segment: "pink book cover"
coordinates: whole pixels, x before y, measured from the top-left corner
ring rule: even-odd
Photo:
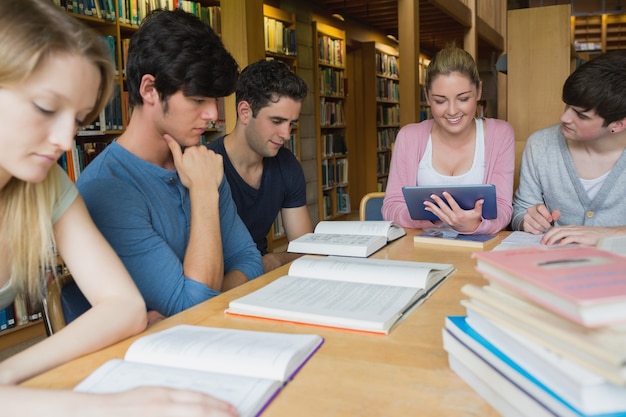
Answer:
[[[492,279],[536,301],[550,309],[565,313],[571,318],[573,313],[591,308],[622,304],[626,307],[626,258],[609,252],[590,247],[580,246],[559,248],[542,246],[499,251],[475,252],[472,256],[478,260],[477,270]],[[569,311],[564,311],[552,301],[560,299],[571,305]],[[626,321],[626,311],[617,315],[608,321]],[[511,275],[513,279],[504,276],[491,268],[491,266]],[[523,281],[517,283],[513,282],[515,277]],[[600,325],[599,321],[594,325]],[[590,325],[589,321],[584,324]]]

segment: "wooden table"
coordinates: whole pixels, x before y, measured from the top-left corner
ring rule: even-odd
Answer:
[[[151,327],[147,332],[154,332],[181,323],[219,327],[295,333],[316,333],[325,338],[325,343],[264,412],[263,417],[284,416],[360,416],[498,416],[496,412],[449,368],[441,334],[445,317],[449,315],[464,315],[465,311],[458,302],[464,297],[459,288],[466,283],[481,285],[487,283],[474,269],[475,262],[471,257],[472,249],[451,247],[414,245],[412,240],[415,230],[407,230],[407,235],[371,256],[375,258],[451,263],[458,269],[432,296],[387,336],[265,320],[225,316],[224,311],[231,300],[253,291],[287,273],[287,265],[239,287],[167,319]],[[75,360],[25,382],[25,387],[72,388],[102,363],[114,357],[122,357],[129,345],[137,336],[102,350]]]

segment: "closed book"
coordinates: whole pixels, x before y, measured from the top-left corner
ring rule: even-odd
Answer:
[[[522,365],[524,369],[552,390],[575,408],[586,414],[596,414],[626,412],[626,386],[621,386],[613,383],[573,361],[521,334],[497,323],[485,317],[473,310],[468,310],[466,322],[474,330],[512,360]]]
[[[287,252],[323,255],[330,255],[360,257],[366,257],[385,246],[388,242],[398,239],[406,234],[403,228],[394,224],[390,221],[322,221],[317,224],[313,233],[308,233],[289,242]]]
[[[626,258],[613,253],[586,246],[560,247],[539,246],[500,251],[476,252],[471,255],[477,259],[477,268],[488,280],[497,282],[545,307],[571,320],[588,327],[598,327],[616,324],[626,324]]]
[[[414,244],[437,245],[442,245],[454,247],[475,248],[484,249],[495,245],[499,240],[498,234],[478,234],[474,235],[460,234],[448,237],[444,234],[440,234],[432,231],[427,231],[414,236]]]
[[[543,346],[618,385],[626,385],[626,331],[622,328],[609,327],[594,329],[590,329],[570,321],[503,288],[492,285],[481,287],[468,284],[462,287],[462,292],[471,298],[460,301],[469,313],[475,312],[487,318],[491,321]]]
[[[612,412],[586,413],[569,402],[526,370],[523,363],[519,363],[505,354],[467,324],[465,317],[447,317],[443,334],[444,349],[448,352],[450,365],[452,369],[462,368],[459,374],[471,387],[482,384],[488,386],[506,405],[504,407],[492,398],[484,397],[505,416],[519,415],[519,411],[523,411],[524,416],[595,417],[626,417],[626,410]]]
[[[419,305],[455,270],[453,265],[379,259],[305,255],[292,262],[288,274],[249,294],[231,301],[226,314],[278,320],[304,324],[386,334],[415,308]]]

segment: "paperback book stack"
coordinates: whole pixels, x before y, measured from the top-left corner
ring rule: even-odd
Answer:
[[[478,269],[490,283],[484,287],[465,285],[462,290],[469,298],[462,301],[468,315],[461,317],[447,317],[443,335],[444,348],[448,353],[450,367],[504,416],[626,416],[626,258],[612,253],[594,248],[578,246],[556,248],[538,247],[475,253]]]

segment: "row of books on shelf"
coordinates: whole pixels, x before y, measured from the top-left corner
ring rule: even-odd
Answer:
[[[319,62],[331,65],[342,67],[344,66],[344,58],[343,54],[344,46],[344,41],[341,39],[335,39],[325,35],[318,36],[318,58]]]
[[[377,100],[380,100],[398,102],[399,100],[399,85],[396,81],[384,78],[377,78],[376,84],[376,88]]]
[[[326,133],[321,136],[322,141],[321,145],[322,147],[321,151],[323,156],[346,155],[348,151],[345,140],[344,135],[340,133]]]
[[[345,86],[344,71],[328,67],[319,68],[319,91],[321,95],[335,96],[339,96],[343,97],[345,94]]]
[[[7,330],[33,322],[41,320],[43,315],[42,311],[42,307],[40,303],[32,303],[22,295],[18,295],[12,304],[0,311],[0,332]]]
[[[103,141],[98,142],[80,143],[74,143],[71,149],[65,152],[58,161],[59,165],[67,172],[70,179],[75,182],[79,177],[81,173],[85,168],[98,154],[102,152],[109,142]]]
[[[211,27],[218,33],[221,33],[221,14],[219,6],[203,6],[201,2],[197,1],[183,0],[117,0],[117,2],[113,0],[53,0],[57,5],[72,13],[112,21],[119,20],[120,23],[137,26],[147,14],[156,9],[164,9],[169,10],[182,9],[195,15]]]
[[[534,247],[474,253],[478,269],[488,281],[486,286],[466,285],[461,290],[468,298],[461,302],[466,310],[466,316],[448,317],[443,332],[444,347],[448,354],[450,367],[504,416],[556,416],[593,417],[626,416],[626,257],[592,247]]]
[[[388,127],[384,128],[378,129],[377,134],[377,150],[380,151],[391,150],[393,144],[400,128],[394,127]]]
[[[400,105],[391,105],[393,106],[377,104],[377,125],[379,126],[400,125]]]
[[[348,183],[348,158],[338,158],[333,162],[332,160],[324,159],[321,164],[322,178],[322,187],[325,188],[336,186],[340,186]]]
[[[333,217],[336,213],[341,214],[350,214],[351,210],[350,199],[349,195],[342,187],[335,189],[335,200],[337,205],[337,209],[333,211],[333,199],[331,195],[326,192],[323,195],[321,204],[323,205],[323,219],[329,219]]]
[[[386,177],[379,177],[377,183],[377,187],[376,191],[380,192],[384,192],[386,189],[388,181],[388,178]]]
[[[297,136],[295,132],[292,132],[290,135],[289,141],[285,142],[283,146],[288,149],[297,157],[298,153],[298,145]]]
[[[377,175],[380,176],[385,176],[389,174],[389,169],[391,156],[390,153],[386,152],[382,152],[377,154]]]
[[[55,4],[74,14],[89,16],[106,20],[115,21],[116,19],[116,12],[114,2],[114,0],[54,0]]]
[[[123,130],[125,125],[122,109],[124,105],[128,110],[128,93],[121,90],[119,84],[114,84],[112,97],[98,117],[89,125],[80,128],[77,132],[77,136],[93,136],[104,135],[108,131]]]
[[[375,60],[376,70],[377,75],[388,77],[397,78],[399,77],[398,61],[398,57],[379,52],[376,52],[375,56]]]
[[[279,212],[276,217],[272,227],[272,232],[274,237],[286,236],[286,232],[283,225],[282,216],[280,212]]]
[[[270,17],[264,16],[264,28],[265,50],[270,52],[287,55],[297,55],[296,30],[286,27],[283,22]]]
[[[119,74],[118,61],[116,57],[117,48],[115,38],[113,35],[105,35],[101,37],[102,39],[107,46],[110,56],[111,62],[113,63],[115,70],[115,74],[117,75]]]
[[[323,96],[320,100],[320,124],[322,127],[337,126],[341,126],[345,125],[344,109],[343,101],[326,100]]]
[[[351,212],[350,196],[349,195],[344,188],[341,187],[336,189],[337,203],[337,212],[344,214],[350,214]],[[347,168],[347,160],[346,162],[346,170]]]

